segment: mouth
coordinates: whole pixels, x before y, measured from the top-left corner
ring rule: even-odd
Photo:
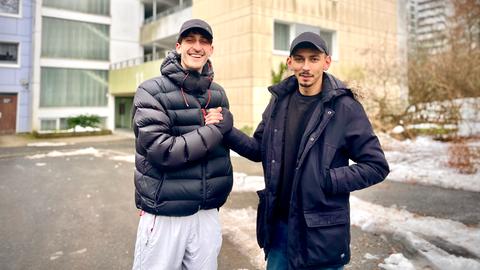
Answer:
[[[311,78],[314,76],[310,74],[302,73],[304,74],[299,74],[299,76],[306,79]]]
[[[204,57],[204,53],[190,52],[189,51],[188,55],[193,58],[199,59],[203,57]]]

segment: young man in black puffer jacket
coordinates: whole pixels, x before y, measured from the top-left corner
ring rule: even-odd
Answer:
[[[234,121],[228,109],[228,102],[225,92],[221,86],[213,82],[213,71],[209,58],[213,51],[213,36],[211,28],[206,22],[194,18],[184,23],[181,27],[175,51],[170,52],[161,66],[162,76],[143,82],[137,89],[134,100],[133,117],[133,125],[136,138],[135,201],[138,208],[142,210],[138,229],[133,269],[216,269],[218,256],[222,241],[218,210],[225,202],[232,188],[233,181],[232,170],[228,149],[222,144],[223,134],[231,130]],[[209,113],[210,108],[217,109]]]

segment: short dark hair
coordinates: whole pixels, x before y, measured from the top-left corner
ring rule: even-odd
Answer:
[[[183,39],[191,34],[199,34],[203,37],[205,38],[211,43],[213,42],[213,38],[211,38],[209,34],[204,30],[200,28],[193,28],[184,32],[180,35],[179,36],[177,40],[177,43],[181,43]]]

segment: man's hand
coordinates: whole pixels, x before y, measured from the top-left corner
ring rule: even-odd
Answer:
[[[221,112],[222,112],[222,107],[218,107],[216,108],[212,108],[207,110],[207,113],[205,117],[205,125],[212,124],[216,124],[223,120],[223,116]]]
[[[209,109],[207,114],[205,118],[205,123],[208,124],[212,124],[216,126],[222,134],[225,134],[230,131],[233,126],[233,116],[228,109],[222,109],[222,107],[218,107],[213,109]]]

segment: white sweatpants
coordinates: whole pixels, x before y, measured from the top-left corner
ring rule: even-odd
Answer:
[[[193,215],[184,217],[156,216],[145,212],[140,218],[137,234],[133,267],[134,270],[180,270],[184,269],[193,270],[213,270],[217,269],[217,258],[221,248],[222,240],[221,227],[217,208],[208,210],[201,210]]]

